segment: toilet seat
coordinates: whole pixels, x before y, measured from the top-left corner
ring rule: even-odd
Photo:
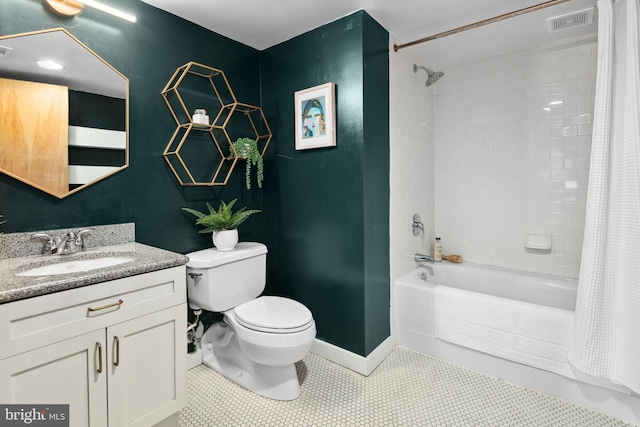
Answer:
[[[234,319],[243,327],[256,331],[280,334],[285,334],[298,332],[306,330],[314,324],[312,315],[309,309],[301,303],[287,298],[270,296],[262,296],[235,307],[232,311],[234,314]]]

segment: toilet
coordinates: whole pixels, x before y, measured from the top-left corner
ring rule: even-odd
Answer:
[[[187,265],[187,286],[189,306],[195,310],[203,309],[208,311],[224,313],[223,321],[210,326],[202,336],[201,343],[204,364],[214,369],[226,377],[253,392],[272,399],[281,400],[294,400],[300,395],[300,388],[294,363],[303,359],[310,349],[316,334],[315,322],[309,309],[299,302],[287,298],[271,296],[260,296],[266,285],[266,263],[267,249],[264,244],[253,242],[240,242],[233,251],[219,252],[214,248],[206,249],[187,254],[189,261]]]

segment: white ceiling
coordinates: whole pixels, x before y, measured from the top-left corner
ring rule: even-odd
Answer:
[[[11,48],[11,52],[0,59],[0,76],[7,78],[67,86],[72,90],[92,93],[124,99],[126,95],[127,86],[125,78],[112,68],[93,52],[89,50],[64,31],[54,30],[25,35],[0,37],[0,46]],[[36,66],[36,60],[53,60],[63,65],[63,70],[47,70]]]
[[[401,43],[405,43],[538,4],[545,0],[328,0],[320,1],[274,0],[141,0],[151,5],[259,50],[263,50],[362,9],[368,13]],[[563,38],[583,35],[596,32],[596,24],[573,29],[568,29],[548,36],[544,19],[595,6],[596,0],[570,0],[561,4],[411,47],[414,52],[424,60],[424,65],[437,69],[451,65],[555,41]]]

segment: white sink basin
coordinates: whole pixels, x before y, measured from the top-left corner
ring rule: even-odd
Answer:
[[[38,267],[15,274],[18,276],[43,276],[67,274],[80,272],[84,272],[117,265],[129,262],[134,260],[134,258],[128,257],[117,257],[112,256],[108,257],[105,257],[93,259],[77,260],[53,264]]]

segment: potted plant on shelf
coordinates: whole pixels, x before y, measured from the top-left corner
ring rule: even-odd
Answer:
[[[206,227],[198,232],[201,233],[207,233],[211,232],[213,243],[219,252],[233,251],[238,241],[238,234],[237,227],[247,219],[250,215],[261,212],[258,210],[248,210],[244,207],[234,212],[232,209],[237,200],[237,198],[228,203],[221,201],[217,211],[208,202],[206,205],[208,209],[208,213],[204,213],[190,208],[181,208],[197,217],[196,224]]]
[[[250,138],[238,138],[233,144],[233,148],[237,157],[246,160],[245,176],[246,186],[247,190],[251,188],[251,170],[252,166],[256,166],[256,176],[258,187],[262,189],[263,173],[263,160],[255,140]]]

